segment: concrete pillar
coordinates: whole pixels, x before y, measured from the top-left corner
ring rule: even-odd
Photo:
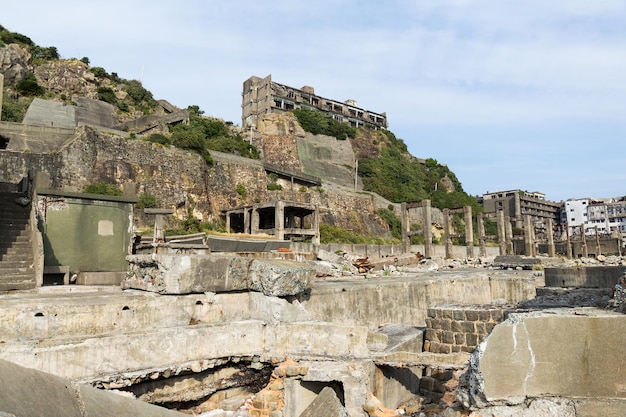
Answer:
[[[516,192],[514,198],[514,215],[516,223],[516,227],[521,227],[523,223],[523,221],[521,225],[519,222],[522,217],[521,208],[521,201],[519,192]]]
[[[497,212],[497,221],[498,237],[499,251],[499,255],[502,256],[506,255],[506,251],[507,245],[506,246],[505,227],[504,212],[501,210]]]
[[[169,209],[155,208],[148,208],[144,209],[144,214],[150,214],[155,215],[155,219],[153,237],[153,244],[163,243],[165,241],[164,234],[164,216],[167,215],[173,214],[173,210]]]
[[[275,209],[275,234],[276,238],[280,240],[284,240],[285,234],[285,216],[284,209],[285,205],[284,201],[280,200],[276,202]]]
[[[548,256],[551,257],[555,257],[555,246],[553,232],[553,224],[552,219],[548,218],[546,221],[546,225],[548,249]]]
[[[527,256],[533,256],[533,250],[532,246],[533,244],[532,229],[531,231],[532,225],[532,220],[530,216],[524,216],[524,232],[525,254]]]
[[[319,222],[319,210],[316,206],[312,214],[313,217],[312,222],[312,226],[314,231],[315,229],[315,234],[313,238],[312,239],[312,243],[315,245],[320,245],[320,241]]]
[[[226,214],[226,226],[225,224],[226,233],[230,233],[231,231],[231,223],[230,214],[228,211]]]
[[[243,233],[252,233],[251,224],[251,215],[250,211],[246,208],[244,208],[243,211],[243,224],[244,222],[243,229]]]
[[[596,225],[595,229],[595,233],[596,249],[596,254],[595,252],[596,257],[602,254],[601,251],[600,241],[599,238],[598,228]]]
[[[3,92],[4,76],[1,72],[0,75],[0,111],[2,107],[3,101]],[[1,119],[1,111],[0,112],[0,121]]]
[[[572,257],[572,248],[570,238],[569,229],[569,225],[567,222],[565,226],[566,236],[566,255],[568,259],[571,259]]]
[[[506,242],[507,254],[511,255],[515,255],[515,249],[513,243],[513,234],[512,225],[510,217],[506,216],[508,217],[505,217],[505,224],[506,234],[505,232]]]
[[[403,253],[409,253],[410,251],[409,222],[408,215],[407,202],[402,202],[401,205],[401,219],[402,225],[401,227],[402,237]]]
[[[582,256],[584,257],[588,257],[588,252],[586,240],[585,229],[584,224],[580,224],[581,240],[581,246]]]
[[[422,200],[423,220],[423,229],[425,257],[428,258],[432,257],[434,254],[432,236],[432,221],[431,200]]]
[[[471,206],[465,206],[464,209],[465,231],[465,238],[467,258],[471,258],[474,256],[473,233],[472,210]]]
[[[445,259],[449,259],[453,258],[452,249],[453,249],[451,233],[451,221],[449,209],[443,209],[444,222],[444,226],[445,248]]]
[[[253,234],[257,234],[259,233],[260,223],[260,219],[259,210],[257,205],[253,205],[251,209],[251,216],[250,222],[251,226],[250,233]]]
[[[478,234],[479,244],[479,257],[487,257],[486,244],[486,240],[484,223],[483,214],[478,212],[477,217]]]

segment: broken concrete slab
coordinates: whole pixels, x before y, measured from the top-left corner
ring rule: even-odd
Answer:
[[[317,397],[313,401],[303,412],[299,417],[348,417],[347,413],[333,389],[329,387],[324,387]]]
[[[506,321],[496,326],[491,333],[479,346],[472,356],[469,369],[464,381],[460,396],[466,406],[483,407],[500,404],[522,403],[526,398],[552,396],[558,397],[615,398],[626,398],[624,383],[626,379],[626,358],[615,350],[616,346],[624,346],[626,342],[626,315],[590,308],[544,310],[530,313],[511,313]]]
[[[0,379],[4,382],[0,395],[0,415],[9,415],[17,417],[43,416],[52,417],[102,417],[114,415],[123,417],[140,416],[168,417],[183,416],[184,414],[169,410],[119,395],[86,386],[74,384],[62,378],[39,371],[19,366],[10,362],[0,360]]]
[[[137,289],[165,294],[185,294],[209,292],[224,292],[246,290],[258,291],[270,296],[286,296],[299,294],[308,288],[315,276],[314,268],[307,264],[293,261],[274,259],[253,259],[244,257],[212,254],[200,255],[154,254],[150,255],[135,255],[127,257],[130,264],[127,275],[121,286],[127,289]]]
[[[495,257],[492,266],[504,269],[514,269],[521,268],[519,269],[529,270],[542,264],[541,258],[529,257],[525,256],[507,255],[500,255]]]

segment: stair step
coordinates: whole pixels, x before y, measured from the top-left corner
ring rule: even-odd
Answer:
[[[0,276],[2,276],[2,271],[11,270],[15,270],[21,268],[32,268],[33,263],[32,259],[25,259],[21,260],[8,260],[0,261]]]
[[[26,290],[35,288],[36,282],[34,275],[32,276],[25,276],[21,277],[11,280],[4,280],[0,279],[0,291]]]

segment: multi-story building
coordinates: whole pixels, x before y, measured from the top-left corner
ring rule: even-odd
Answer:
[[[618,233],[624,238],[626,238],[626,196],[622,197],[605,199],[573,199],[565,202],[563,213],[563,221],[567,223],[570,234],[576,234],[580,233],[580,225],[584,226],[585,234],[592,235],[597,232],[601,234],[614,234]]]
[[[555,225],[559,223],[561,216],[561,203],[553,202],[546,200],[544,193],[536,192],[530,192],[519,190],[511,190],[507,191],[501,191],[484,194],[479,200],[484,209],[485,213],[496,213],[499,211],[504,211],[505,215],[511,218],[511,222],[514,227],[523,228],[523,216],[530,215],[534,221],[542,221],[547,219],[551,219]]]
[[[347,100],[343,102],[322,97],[315,94],[313,87],[307,86],[298,89],[274,82],[270,75],[264,78],[253,76],[243,82],[242,103],[242,129],[250,129],[255,127],[260,116],[269,113],[281,113],[291,111],[298,108],[305,108],[323,112],[337,120],[356,128],[363,127],[373,129],[388,128],[386,113],[379,113],[359,108],[355,100]]]

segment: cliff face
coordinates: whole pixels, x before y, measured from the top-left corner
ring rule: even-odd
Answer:
[[[191,213],[201,221],[210,222],[219,220],[221,210],[280,199],[314,204],[320,208],[321,222],[349,229],[360,230],[384,237],[390,237],[388,229],[375,214],[378,206],[370,195],[328,189],[302,188],[296,183],[292,190],[290,182],[278,180],[284,190],[269,191],[266,186],[273,180],[268,177],[261,162],[216,152],[212,154],[215,163],[209,167],[199,155],[172,147],[162,146],[141,140],[132,140],[82,127],[73,139],[58,152],[47,154],[25,154],[21,152],[2,151],[2,157],[6,164],[0,175],[8,181],[16,182],[31,169],[48,174],[50,180],[49,187],[71,191],[80,192],[88,185],[103,181],[116,184],[127,193],[149,193],[155,195],[163,207],[175,208],[175,217],[182,219]],[[246,189],[245,198],[234,190],[239,183]],[[138,218],[138,227],[150,226]]]
[[[10,44],[0,48],[0,73],[4,74],[4,82],[7,84],[15,84],[25,79],[28,72],[32,70],[32,66],[30,64],[31,54],[25,49],[16,44]]]

